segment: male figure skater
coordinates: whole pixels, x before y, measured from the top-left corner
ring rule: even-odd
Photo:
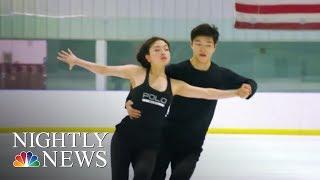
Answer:
[[[202,146],[209,126],[213,117],[217,100],[204,100],[175,96],[171,105],[169,114],[166,119],[167,124],[164,128],[163,135],[164,140],[158,156],[152,179],[155,180],[165,180],[166,172],[170,162],[172,170],[170,180],[185,180],[190,179],[195,169],[198,160],[202,151]],[[250,99],[256,91],[257,85],[254,80],[241,76],[228,69],[219,66],[210,60],[216,49],[219,37],[219,33],[216,27],[208,24],[202,24],[191,30],[191,46],[193,53],[192,57],[185,61],[175,64],[170,65],[166,68],[166,72],[170,77],[184,81],[195,86],[210,88],[231,89],[238,88],[243,85],[249,90],[246,99]],[[141,115],[140,111],[131,107],[133,101],[127,100],[126,107],[129,115],[133,120]]]

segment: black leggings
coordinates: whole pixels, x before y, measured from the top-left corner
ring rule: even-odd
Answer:
[[[112,180],[128,180],[129,170],[129,166],[131,162],[134,170],[134,180],[147,180],[151,179],[152,173],[155,165],[157,153],[158,151],[151,149],[140,149],[133,144],[135,143],[131,141],[131,143],[125,139],[116,131],[112,137],[111,146],[111,158],[112,176]]]
[[[170,180],[189,180],[191,177],[195,169],[197,161],[198,161],[200,154],[201,153],[191,152],[185,152],[171,151],[167,149],[163,148],[158,155],[154,171],[152,176],[152,180],[165,180],[166,175],[166,171],[170,163],[171,163],[171,172]]]

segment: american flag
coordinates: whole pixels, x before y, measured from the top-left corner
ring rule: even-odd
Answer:
[[[307,29],[312,30],[320,30],[320,0],[236,0],[235,7],[236,13],[235,11],[236,17],[235,28],[246,29],[280,29],[303,30]]]

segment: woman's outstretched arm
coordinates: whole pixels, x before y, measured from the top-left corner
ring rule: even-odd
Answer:
[[[75,55],[73,53],[69,48],[67,53],[66,51],[61,50],[58,54],[57,59],[58,59],[68,64],[69,64],[69,70],[70,70],[76,65],[88,70],[94,73],[107,76],[113,76],[131,80],[135,75],[135,74],[141,67],[134,65],[113,66],[100,65],[95,63],[90,62],[79,58]]]
[[[251,93],[245,87],[241,87],[238,89],[227,90],[223,90],[212,88],[204,88],[193,86],[188,84],[183,81],[172,79],[171,84],[172,82],[172,86],[173,94],[191,98],[195,98],[213,100],[227,98],[235,97],[239,97],[243,98],[247,97],[248,93]]]

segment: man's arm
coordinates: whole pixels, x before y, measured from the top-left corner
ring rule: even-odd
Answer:
[[[131,106],[133,105],[133,101],[131,100],[132,98],[132,91],[130,88],[130,91],[126,99],[125,107],[129,116],[131,119],[135,119],[140,118],[141,114],[141,111],[137,110],[139,109],[135,109]]]
[[[223,85],[222,85],[224,89],[232,89],[239,88],[241,85],[246,84],[250,85],[251,93],[246,99],[250,99],[255,93],[257,89],[257,83],[252,79],[244,77],[230,70],[225,68],[221,68],[221,73],[222,71],[221,77],[222,75],[222,81]]]

